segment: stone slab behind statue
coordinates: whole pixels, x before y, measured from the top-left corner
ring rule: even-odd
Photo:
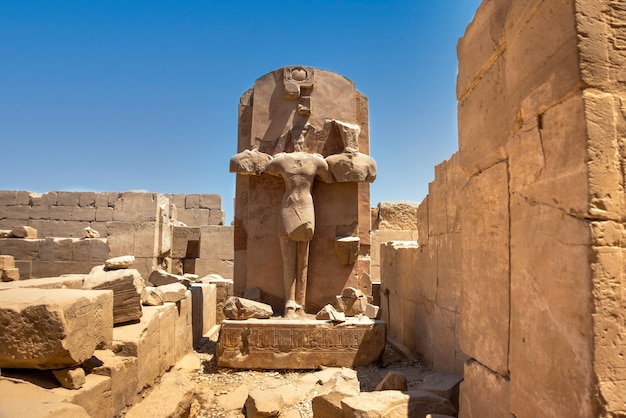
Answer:
[[[368,99],[356,90],[354,83],[341,75],[324,70],[301,67],[314,74],[313,87],[301,101],[285,99],[284,71],[293,70],[297,67],[286,67],[275,70],[256,80],[254,87],[242,95],[240,103],[238,153],[258,147],[259,151],[273,156],[281,152],[293,152],[293,131],[297,132],[296,121],[302,115],[300,105],[310,106],[310,115],[306,117],[306,123],[311,126],[304,141],[304,152],[317,153],[325,157],[344,153],[344,144],[338,128],[328,121],[335,120],[359,126],[358,152],[369,155]],[[369,254],[370,207],[369,200],[369,183],[348,182],[326,183],[315,181],[311,190],[315,207],[315,233],[310,243],[306,310],[310,313],[315,312],[335,298],[347,286],[356,287],[370,295],[369,265],[362,256],[350,264],[343,264],[335,251],[336,238],[354,236],[360,239],[359,256]],[[234,271],[234,293],[241,296],[246,289],[258,287],[280,299],[285,297],[282,273],[281,250],[277,232],[281,203],[285,189],[283,179],[265,174],[251,175],[237,174],[234,231],[235,266]],[[282,312],[283,306],[273,305],[275,312]]]

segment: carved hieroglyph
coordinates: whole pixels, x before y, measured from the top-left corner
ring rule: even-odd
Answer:
[[[329,302],[348,285],[369,289],[369,265],[358,262],[358,255],[368,255],[369,241],[365,239],[360,253],[361,237],[369,233],[369,218],[362,208],[369,207],[369,188],[360,187],[358,183],[370,183],[376,178],[376,163],[367,153],[369,149],[367,122],[366,99],[356,91],[349,80],[328,71],[299,66],[290,66],[275,71],[257,80],[253,89],[244,94],[240,111],[239,152],[230,159],[230,171],[238,173],[235,221],[235,293],[241,293],[250,287],[258,287],[285,299],[284,311],[286,316],[304,312],[305,308],[315,310]],[[324,233],[317,235],[315,223],[323,223]],[[341,256],[344,245],[352,256]],[[313,295],[312,302],[306,297],[309,287]],[[338,183],[353,183],[344,187],[332,186]],[[274,284],[282,278],[282,290]],[[271,177],[283,180],[277,184]],[[323,210],[315,210],[321,204]]]

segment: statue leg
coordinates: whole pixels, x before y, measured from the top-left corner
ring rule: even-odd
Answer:
[[[296,295],[297,256],[298,242],[289,239],[281,236],[280,241],[283,264],[283,278],[285,293],[285,310],[284,315],[285,317],[294,316],[297,308]]]
[[[303,312],[304,310],[306,299],[307,277],[308,273],[309,241],[301,241],[297,243],[297,249],[296,274],[295,299],[300,308]]]

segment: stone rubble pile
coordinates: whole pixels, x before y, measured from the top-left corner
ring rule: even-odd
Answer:
[[[175,282],[152,286],[164,301],[158,306],[141,306],[147,288],[141,274],[132,267],[134,256],[110,258],[87,274],[15,281],[0,284],[0,394],[0,416],[20,416],[14,411],[27,411],[31,417],[55,416],[108,418],[120,416],[128,411],[129,416],[154,416],[139,409],[132,413],[128,408],[137,404],[145,397],[145,408],[171,411],[171,416],[181,416],[180,409],[189,409],[189,402],[165,406],[163,393],[169,393],[172,400],[180,395],[189,400],[193,393],[190,382],[178,374],[165,374],[216,326],[217,286],[211,282],[217,280],[221,285],[223,295],[232,294],[232,282],[216,276],[197,278],[198,283],[191,283],[189,278],[177,277]],[[0,256],[1,269],[12,269],[12,256]],[[149,390],[160,380],[159,388],[146,397]],[[158,271],[158,277],[167,276]]]

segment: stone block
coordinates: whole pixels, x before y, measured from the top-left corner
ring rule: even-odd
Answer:
[[[98,222],[104,222],[113,221],[114,219],[114,208],[106,206],[102,207],[98,207],[96,208],[95,217],[95,221]]]
[[[580,163],[581,158],[585,160],[588,176],[589,193],[591,198],[589,212],[595,217],[606,219],[620,219],[624,212],[626,205],[624,194],[624,182],[621,165],[624,158],[621,136],[624,131],[624,123],[623,114],[619,120],[615,116],[621,113],[622,102],[620,96],[586,90],[583,95],[583,103],[578,100],[575,110],[579,112],[576,124],[571,122],[561,114],[556,115],[558,122],[564,123],[569,122],[573,125],[571,134],[579,134],[572,138],[578,146],[569,152],[574,157],[578,157],[573,161]],[[587,128],[582,132],[573,130],[584,123]],[[582,186],[572,191],[585,191]],[[580,150],[581,145],[586,146],[587,150]],[[584,107],[584,119],[580,114]]]
[[[16,417],[24,414],[24,411],[28,411],[28,416],[32,418],[91,418],[85,409],[80,406],[65,402],[44,402],[37,400],[27,400],[17,401],[11,400],[0,403],[0,416],[5,417]]]
[[[75,192],[57,191],[57,206],[79,206],[80,193]]]
[[[85,278],[83,284],[83,289],[102,290],[113,290],[113,318],[114,324],[119,324],[131,321],[135,321],[142,317],[141,296],[144,286],[144,281],[138,271],[134,269],[110,270],[106,271],[103,266],[97,266]]]
[[[510,5],[510,1],[504,0],[498,0],[486,3],[478,8],[472,21],[467,28],[464,35],[458,42],[457,51],[460,63],[457,78],[457,99],[463,97],[480,78],[480,77],[493,62],[499,56],[505,51],[505,23]]]
[[[510,388],[509,379],[498,374],[492,371],[475,361],[470,360],[465,364],[464,375],[464,380],[460,385],[459,414],[459,418],[480,417],[510,418],[512,412],[510,405]]]
[[[0,238],[0,253],[13,256],[16,260],[33,260],[38,258],[38,249],[40,241],[42,240],[31,239]]]
[[[107,239],[103,238],[97,239],[90,239],[88,240],[90,244],[91,248],[91,256],[90,260],[96,262],[102,262],[109,258],[109,254],[110,250]]]
[[[427,246],[420,247],[420,251],[416,254],[416,269],[421,273],[416,287],[417,293],[416,297],[432,302],[436,301],[437,295],[439,256],[439,236],[429,236],[429,241]]]
[[[0,207],[10,206],[18,204],[17,203],[17,191],[5,190],[0,190]]]
[[[96,193],[94,192],[80,192],[79,197],[79,206],[84,207],[95,207],[96,205]]]
[[[510,106],[515,112],[518,103],[522,103],[522,114],[538,113],[567,96],[578,87],[580,82],[579,55],[574,8],[574,3],[558,2],[527,1],[527,2],[511,3],[507,18],[506,31],[506,48],[504,52],[504,61],[506,65],[506,93],[510,99]],[[524,102],[529,102],[527,108]]]
[[[114,206],[115,210],[113,215],[115,221],[130,222],[136,223],[145,222],[154,222],[157,220],[158,202],[158,195],[154,193],[132,192],[123,192],[117,199]]]
[[[26,206],[30,205],[30,200],[31,192],[25,191],[18,191],[16,195],[16,204],[18,205],[22,205]]]
[[[74,368],[68,368],[52,370],[53,375],[64,388],[73,390],[80,389],[84,385],[85,381],[85,370],[79,366]]]
[[[143,401],[135,405],[126,412],[125,418],[139,418],[160,416],[165,417],[179,417],[188,416],[192,401],[195,394],[195,386],[184,373],[172,372],[163,376],[159,385],[151,392],[146,397]]]
[[[424,417],[430,413],[456,416],[457,412],[450,402],[446,399],[428,392],[416,390],[404,392],[392,390],[379,391],[363,393],[357,396],[344,398],[341,403],[342,403],[343,416],[347,418],[395,416],[399,417],[403,416],[410,417]]]
[[[207,225],[218,225],[223,226],[225,222],[225,215],[224,211],[217,209],[210,209]]]
[[[460,308],[461,318],[461,343],[463,352],[474,358],[484,365],[504,375],[508,369],[508,358],[510,311],[509,206],[508,176],[506,163],[499,163],[471,179],[463,193],[464,207],[461,220],[461,231],[473,231],[463,235],[461,239],[463,260],[462,264],[463,280]]]
[[[84,277],[83,273],[75,275],[68,275],[61,277],[37,278],[28,280],[24,280],[8,283],[4,283],[0,285],[2,289],[13,288],[29,288],[52,289],[82,289],[82,285]],[[112,296],[111,298],[111,305],[112,303]]]
[[[138,381],[137,358],[128,356],[116,356],[111,350],[96,350],[94,356],[97,361],[95,361],[94,368],[90,371],[92,374],[110,377],[111,381],[112,415],[118,417],[125,408],[134,404],[138,399],[137,393]]]
[[[416,216],[417,234],[417,240],[419,245],[422,246],[428,245],[429,235],[429,212],[428,205],[429,199],[428,194],[422,201],[419,206],[417,212]]]
[[[220,195],[214,194],[200,194],[199,197],[199,208],[209,209],[213,209],[222,210],[222,200]]]
[[[108,418],[112,416],[112,410],[113,410],[111,389],[112,385],[112,379],[107,376],[102,376],[94,374],[86,375],[85,383],[79,390],[70,390],[63,388],[56,388],[50,389],[53,393],[61,397],[64,401],[78,405],[85,409],[91,418]]]
[[[188,353],[193,350],[192,316],[192,305],[191,292],[187,290],[186,298],[176,302],[177,309],[177,314],[175,326],[175,359],[178,360]]]
[[[12,236],[16,238],[36,239],[37,237],[37,230],[29,226],[17,226],[12,229]]]
[[[15,266],[15,261],[13,256],[9,255],[0,255],[0,269],[14,268]]]
[[[119,222],[114,221],[106,223],[107,231],[107,239],[109,246],[111,256],[118,256],[130,254],[134,254],[134,229],[132,223],[128,222]]]
[[[250,369],[315,369],[321,366],[341,366],[350,367],[371,364],[379,360],[384,348],[386,339],[386,324],[382,321],[360,322],[356,319],[348,318],[342,325],[334,325],[329,321],[320,321],[305,319],[270,319],[261,321],[253,320],[242,321],[226,320],[222,322],[217,348],[218,366],[223,367]],[[242,349],[247,340],[247,350]]]
[[[212,327],[216,325],[216,285],[204,283],[193,283],[190,288],[192,301],[192,319],[193,341],[194,347],[197,346],[201,339]]]
[[[179,315],[177,305],[174,303],[166,303],[162,306],[156,307],[147,307],[144,309],[154,309],[158,311],[159,319],[159,341],[159,366],[161,374],[169,370],[175,365],[178,360],[176,350],[176,323]]]
[[[439,236],[437,240],[437,266],[436,299],[437,305],[450,311],[455,311],[459,309],[462,283],[462,258],[461,233],[447,233]]]
[[[53,191],[52,191],[42,195],[41,200],[41,205],[44,206],[56,206],[57,204],[57,192]]]
[[[445,373],[454,373],[456,364],[456,340],[455,336],[456,318],[455,312],[446,310],[436,305],[434,307],[432,321],[432,333],[431,333],[433,348],[433,369]]]
[[[216,323],[220,324],[225,317],[223,312],[223,308],[226,301],[234,294],[233,289],[233,279],[225,279],[217,275],[210,275],[200,279],[204,283],[214,284],[216,287]]]
[[[139,323],[115,327],[113,330],[113,350],[118,356],[133,357],[137,358],[137,382],[136,393],[141,392],[144,388],[152,386],[157,378],[161,373],[161,365],[159,357],[160,333],[160,319],[159,310],[152,307],[146,307],[144,314],[141,318]]]
[[[454,407],[458,410],[459,408],[459,386],[463,379],[462,375],[447,374],[436,372],[434,373],[428,374],[418,386],[417,388],[435,394],[451,401]]]
[[[174,226],[172,229],[172,239],[171,258],[195,258],[199,257],[200,227],[182,227]]]
[[[568,213],[586,213],[589,209],[589,188],[591,184],[598,184],[591,179],[587,180],[588,172],[591,177],[594,165],[602,170],[602,175],[592,177],[600,182],[601,187],[607,189],[596,196],[604,200],[607,194],[617,196],[616,191],[610,189],[608,179],[615,179],[615,164],[607,160],[610,154],[617,154],[616,150],[594,148],[592,152],[587,152],[588,142],[584,120],[583,100],[578,96],[573,96],[545,111],[540,117],[541,129],[538,120],[527,122],[517,135],[508,143],[506,149],[509,156],[510,187],[512,193],[518,193],[531,201],[557,207]],[[608,166],[614,167],[609,171]]]
[[[28,260],[19,260],[15,262],[15,266],[19,269],[20,276],[22,280],[32,278],[32,261]]]
[[[51,369],[76,366],[91,357],[97,345],[107,338],[105,326],[107,321],[106,308],[111,296],[109,292],[100,292],[64,289],[47,289],[19,288],[0,291],[0,319],[3,324],[3,331],[0,335],[0,367]],[[24,345],[25,339],[31,342]]]
[[[159,245],[158,226],[155,222],[142,222],[134,224],[134,249],[132,254],[137,257],[156,257],[158,252]]]
[[[501,93],[506,90],[506,66],[505,59],[500,56],[481,74],[481,78],[472,87],[471,94],[459,98],[458,113],[458,124],[465,128],[459,132],[460,165],[467,175],[472,175],[484,170],[505,159],[504,147],[516,120],[517,107],[510,105],[508,96]],[[484,111],[485,103],[489,103],[489,107],[494,110],[489,112]],[[432,199],[429,203],[433,203]]]
[[[418,204],[407,202],[380,202],[378,205],[378,218],[376,223],[372,229],[391,230],[416,230],[417,228],[416,220]]]
[[[202,226],[200,229],[200,244],[198,257],[209,259],[234,260],[233,239],[234,228],[229,226],[209,225],[211,226]]]
[[[599,264],[591,264],[589,225],[587,219],[574,217],[548,205],[532,204],[519,195],[513,195],[511,201],[511,330],[509,356],[511,412],[524,411],[529,414],[564,414],[568,416],[593,416],[592,387],[594,355],[589,344],[593,332],[592,313],[599,308],[594,308],[591,295],[592,268],[605,277],[608,291],[614,278],[623,275],[622,265],[612,266],[607,259],[594,260]],[[551,366],[553,358],[561,358],[558,369]],[[608,308],[612,296],[598,305]],[[601,293],[596,290],[594,296],[599,297]],[[533,387],[532,393],[525,389]]]
[[[1,280],[4,282],[16,281],[20,279],[20,272],[18,268],[5,268],[1,270]]]

